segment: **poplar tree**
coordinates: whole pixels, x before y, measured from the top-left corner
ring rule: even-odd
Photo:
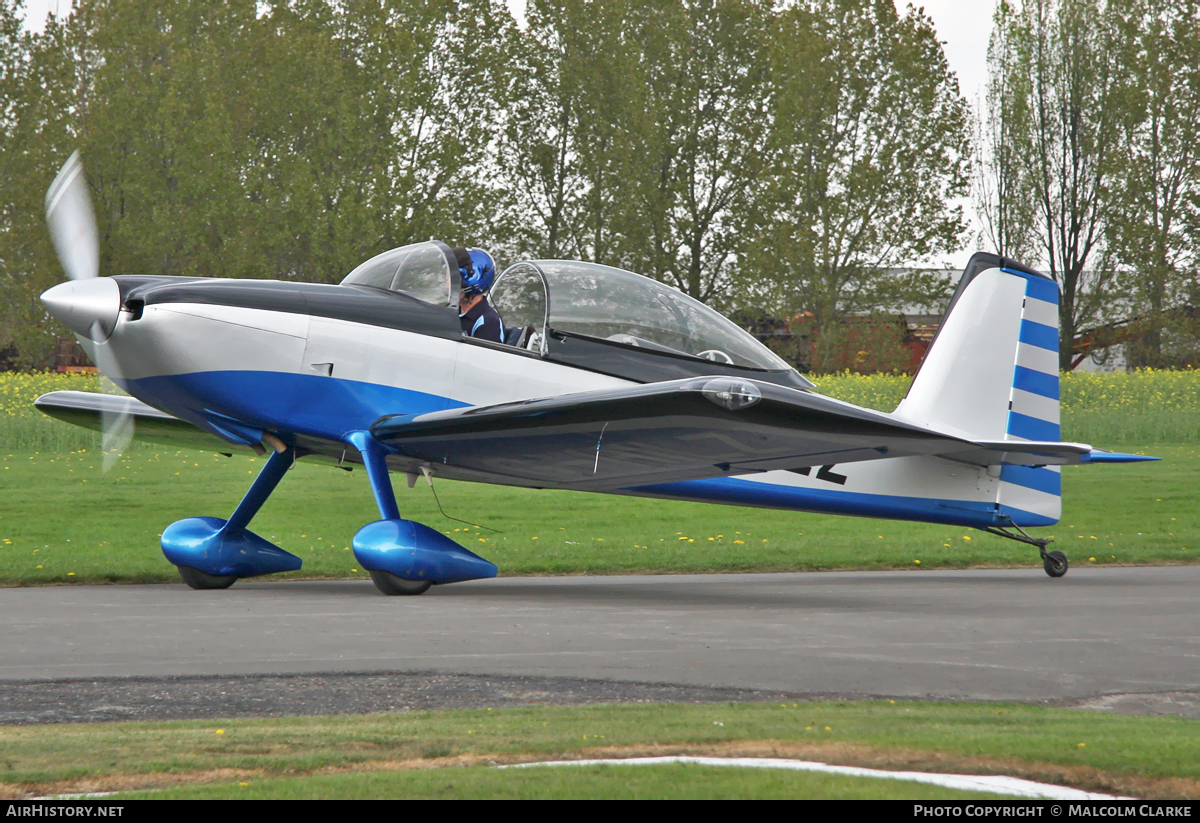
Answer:
[[[1191,311],[1200,303],[1200,256],[1196,253],[1200,239],[1200,57],[1200,3],[1195,0],[1137,0],[1124,22],[1125,44],[1122,54],[1123,99],[1119,149],[1108,188],[1114,203],[1108,233],[1112,259],[1119,265],[1119,287],[1129,302],[1127,310],[1143,318],[1144,336],[1128,349],[1130,365],[1162,368],[1194,356],[1197,327]]]
[[[994,253],[1018,260],[1034,259],[1038,256],[1034,246],[1035,204],[1031,194],[1021,187],[1025,179],[1020,172],[1020,136],[1030,132],[1030,79],[1027,65],[1013,58],[1012,52],[1021,38],[1017,36],[1014,5],[1009,0],[1000,0],[996,7],[987,54],[988,75],[983,110],[978,114],[975,153],[974,196],[976,211],[982,222],[986,241]]]
[[[771,91],[765,51],[771,16],[770,3],[753,0],[603,0],[534,0],[528,7],[529,29],[521,41],[522,84],[516,97],[504,157],[516,211],[531,219],[519,231],[523,247],[552,256],[571,256],[625,267],[660,279],[703,301],[727,301],[739,250],[738,219],[760,174],[767,130],[766,101]]]
[[[475,246],[506,238],[504,211],[496,195],[498,169],[492,159],[507,123],[513,78],[509,62],[514,23],[500,0],[477,0],[459,3],[452,0],[353,0],[339,5],[340,47],[352,61],[357,73],[358,136],[377,145],[359,179],[364,189],[364,203],[376,224],[371,240],[376,251],[434,236]]]
[[[999,126],[1001,143],[992,147],[1008,160],[997,172],[997,185],[1012,208],[1003,239],[1015,251],[1027,249],[1037,257],[1023,261],[1043,268],[1060,283],[1060,368],[1070,369],[1073,359],[1073,342],[1079,330],[1097,319],[1110,298],[1113,280],[1112,262],[1102,258],[1107,228],[1113,209],[1109,190],[1119,143],[1123,101],[1120,18],[1123,0],[1026,0],[1018,12],[1003,3],[997,12],[993,42],[1003,42],[990,63],[992,89],[1001,88],[1006,99],[996,104],[1005,117]],[[1029,241],[1010,243],[1021,231],[1010,222],[1026,214],[1018,199],[1031,205]]]
[[[14,162],[18,148],[16,133],[21,114],[21,87],[28,64],[27,41],[21,35],[20,0],[0,0],[0,178],[11,182],[18,173],[18,164]],[[0,363],[11,364],[16,356],[16,339],[20,333],[19,295],[23,290],[20,284],[20,256],[12,244],[20,201],[12,196],[0,197],[0,305]]]

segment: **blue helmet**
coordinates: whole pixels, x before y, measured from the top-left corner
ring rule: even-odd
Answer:
[[[459,267],[463,295],[484,294],[489,290],[494,282],[496,273],[494,261],[488,253],[479,248],[459,248],[454,249]]]

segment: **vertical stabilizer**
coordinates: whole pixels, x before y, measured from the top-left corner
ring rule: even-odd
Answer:
[[[933,342],[906,396],[894,413],[897,418],[974,440],[1056,441],[1060,440],[1058,350],[1058,285],[1045,275],[997,255],[978,253],[969,261]],[[1000,473],[996,503],[1020,525],[1047,525],[1057,521],[1061,512],[1061,478],[1057,467],[1004,466],[994,469]]]

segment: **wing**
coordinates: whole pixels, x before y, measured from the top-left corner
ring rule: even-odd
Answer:
[[[34,401],[36,408],[52,417],[99,432],[102,428],[102,416],[106,414],[130,414],[135,422],[134,439],[176,447],[190,448],[227,453],[231,451],[230,444],[190,423],[154,408],[132,397],[75,391],[55,391],[39,397]]]
[[[421,415],[383,417],[371,427],[373,436],[405,457],[449,469],[455,476],[577,489],[608,490],[656,483],[918,455],[936,455],[980,465],[1007,463],[1038,465],[1080,462],[1092,447],[1066,443],[978,443],[897,420],[890,416],[812,393],[747,379],[722,376],[696,378]]]

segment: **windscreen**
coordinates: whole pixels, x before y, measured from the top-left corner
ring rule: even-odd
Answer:
[[[506,326],[532,326],[540,333],[546,322],[547,299],[545,286],[541,274],[535,266],[529,263],[518,263],[505,270],[497,280],[489,296],[490,303],[502,316]]]
[[[791,369],[790,365],[775,355],[747,332],[709,307],[675,289],[641,275],[602,265],[570,261],[537,261],[537,265],[545,275],[549,290],[549,325],[552,329],[590,336],[629,346],[690,356],[738,366],[774,371]]]
[[[460,283],[456,267],[452,267],[449,248],[439,241],[427,241],[390,250],[374,257],[357,267],[342,281],[342,285],[367,285],[406,293],[421,300],[440,306],[457,306]]]

